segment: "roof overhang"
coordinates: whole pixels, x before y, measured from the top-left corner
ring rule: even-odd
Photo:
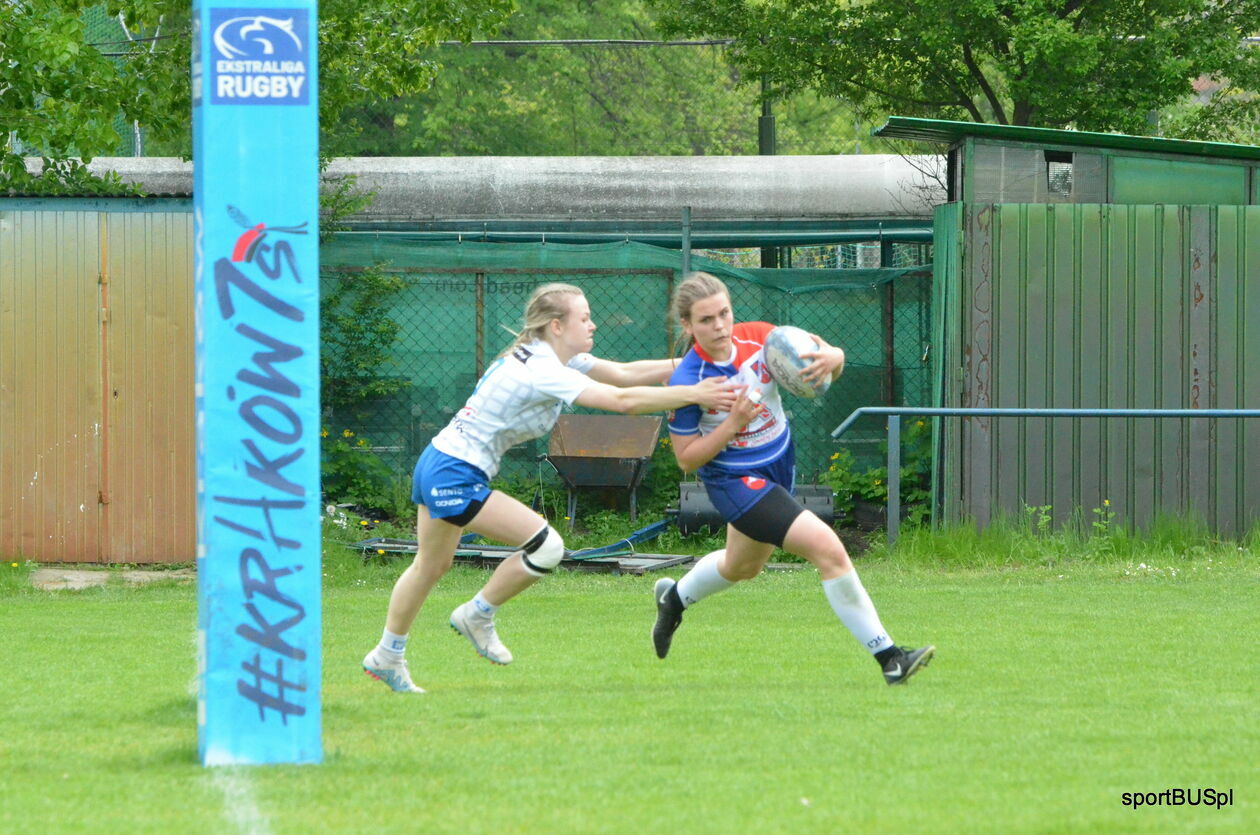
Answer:
[[[1112,149],[1224,159],[1260,160],[1260,147],[1249,145],[1044,128],[927,119],[893,116],[882,126],[871,131],[875,136],[955,145],[969,138],[1026,144],[1087,147],[1095,149]]]

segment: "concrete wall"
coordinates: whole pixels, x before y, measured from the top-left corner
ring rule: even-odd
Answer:
[[[932,206],[945,201],[943,185],[925,173],[943,168],[943,156],[854,155],[850,156],[616,157],[450,157],[356,158],[333,161],[328,172],[332,176],[357,175],[359,187],[376,192],[376,200],[358,220],[387,222],[438,219],[624,220],[629,219],[677,219],[682,207],[690,206],[695,220],[786,219],[931,218]],[[89,167],[96,172],[115,171],[153,196],[192,194],[192,164],[173,158],[97,158]]]

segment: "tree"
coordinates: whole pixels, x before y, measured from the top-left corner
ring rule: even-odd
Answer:
[[[438,48],[428,54],[443,65],[431,88],[421,93],[377,102],[351,112],[364,137],[356,153],[367,155],[627,155],[757,154],[760,81],[730,66],[720,46],[633,46],[624,44],[547,45],[520,41],[596,40],[651,41],[660,39],[643,0],[520,0],[520,9],[496,37],[502,44]],[[774,103],[780,153],[848,153],[874,145],[845,102],[805,93]]]
[[[108,0],[107,14],[123,22],[130,37],[108,43],[89,43],[83,22],[85,11],[95,7],[81,0],[0,0],[0,124],[5,132],[0,157],[0,184],[34,186],[26,173],[20,146],[38,148],[45,161],[44,187],[51,190],[68,181],[77,188],[91,181],[80,161],[114,152],[120,142],[115,120],[139,121],[155,142],[185,155],[190,152],[190,4],[182,0]],[[423,50],[442,40],[468,40],[501,24],[513,10],[512,0],[324,0],[319,7],[321,153],[327,158],[353,147],[355,140],[343,116],[351,107],[424,89],[435,75],[436,63]]]
[[[742,71],[765,76],[783,93],[810,89],[853,102],[863,118],[878,118],[889,113],[1009,124],[1147,133],[1150,113],[1188,102],[1194,81],[1204,76],[1226,81],[1227,92],[1217,103],[1222,115],[1237,107],[1239,88],[1254,91],[1260,78],[1260,51],[1244,37],[1260,31],[1260,0],[859,0],[652,0],[668,34],[735,38],[729,56]]]
[[[19,183],[27,181],[24,163],[14,139],[29,147],[49,149],[45,156],[47,182],[89,180],[83,167],[70,158],[79,149],[110,149],[120,142],[114,123],[120,112],[126,119],[161,120],[164,114],[135,73],[103,53],[108,52],[85,44],[84,3],[49,0],[9,0],[0,3],[0,123],[4,150],[0,158],[0,182]],[[154,85],[160,90],[164,79],[154,78]],[[64,154],[51,149],[66,149]]]

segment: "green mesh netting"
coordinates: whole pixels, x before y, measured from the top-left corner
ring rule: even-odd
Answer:
[[[408,471],[421,450],[463,404],[485,367],[512,339],[528,296],[541,283],[560,280],[583,288],[596,320],[595,354],[616,361],[668,356],[675,338],[666,318],[670,292],[682,273],[682,253],[633,242],[591,245],[432,242],[402,233],[340,233],[321,248],[321,286],[325,297],[342,283],[362,280],[363,269],[378,266],[404,284],[381,315],[400,325],[399,337],[386,361],[364,373],[394,383],[395,392],[348,405],[326,407],[324,421],[331,432],[352,431],[369,441],[372,449],[393,467]],[[717,274],[729,286],[737,320],[793,324],[818,333],[847,351],[846,371],[826,396],[812,401],[786,397],[798,450],[798,480],[814,482],[839,446],[828,433],[856,408],[867,405],[926,404],[931,393],[926,354],[930,315],[931,265],[900,269],[830,270],[826,269],[744,270],[695,256],[690,267]],[[847,434],[843,444],[863,465],[878,465],[884,425],[875,419]],[[503,476],[530,478],[538,473],[537,457],[546,451],[546,438],[513,450],[504,461]],[[325,403],[338,399],[326,390]]]

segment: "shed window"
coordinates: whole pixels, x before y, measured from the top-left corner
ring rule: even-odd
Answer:
[[[1046,163],[1047,190],[1052,194],[1067,198],[1072,195],[1073,181],[1073,153],[1067,152],[1045,150],[1044,155]]]

